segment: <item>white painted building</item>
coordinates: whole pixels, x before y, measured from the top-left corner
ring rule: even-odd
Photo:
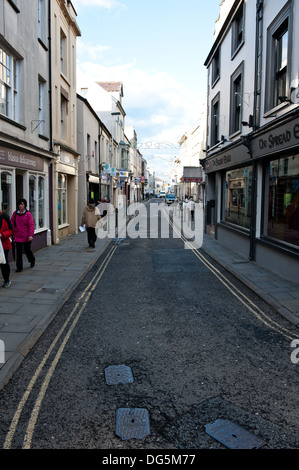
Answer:
[[[207,178],[206,232],[251,259],[277,271],[291,279],[299,270],[299,110],[298,106],[299,74],[299,5],[297,1],[275,0],[226,0],[221,3],[220,16],[216,23],[214,43],[205,62],[208,72],[207,143],[204,167]]]

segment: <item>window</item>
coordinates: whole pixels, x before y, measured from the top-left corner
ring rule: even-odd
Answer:
[[[250,229],[251,207],[251,196],[252,174],[252,166],[227,171],[225,175],[224,190],[224,221],[230,223],[246,228]]]
[[[62,30],[60,32],[60,70],[62,74],[66,75],[66,37]]]
[[[280,105],[286,98],[290,98],[290,86],[289,82],[291,61],[289,56],[291,48],[292,26],[292,9],[290,3],[287,8],[283,11],[276,21],[268,28],[267,39],[267,63],[265,105],[265,111],[269,111],[276,106]]]
[[[280,241],[299,246],[299,155],[294,155],[271,161],[266,168],[266,175],[265,186],[267,206],[265,209],[266,214],[264,231],[264,235],[274,238]]]
[[[17,85],[18,67],[17,60],[7,51],[0,46],[0,113],[13,120],[17,120],[18,114],[18,100]]]
[[[233,134],[241,130],[242,113],[243,91],[243,62],[241,65],[231,77],[231,99],[230,122],[230,134]]]
[[[232,56],[234,56],[244,42],[244,4],[242,3],[237,12],[234,18],[232,25]]]
[[[213,58],[212,65],[212,87],[220,77],[220,52],[219,48],[218,48],[215,53]]]
[[[11,216],[13,212],[12,201],[12,177],[11,173],[4,171],[2,172],[1,173],[1,207],[2,211]]]
[[[29,209],[32,215],[33,216],[35,229],[36,229],[37,212],[36,197],[36,176],[32,175],[30,175],[29,178]]]
[[[39,124],[38,130],[39,128],[39,134],[44,134],[45,132],[45,127],[46,107],[46,85],[45,81],[41,78],[39,78],[38,87],[39,94],[38,103]]]
[[[47,38],[46,19],[46,1],[44,0],[38,0],[38,38],[42,40],[45,45],[46,43]]]
[[[58,185],[57,189],[58,193],[58,225],[62,225],[67,224],[67,176],[63,174],[58,174]]]
[[[45,227],[45,181],[44,177],[40,176],[38,178],[38,228],[42,228]]]
[[[212,112],[211,119],[211,146],[215,145],[220,141],[219,138],[220,133],[219,130],[220,115],[219,114],[219,102],[220,104],[219,94],[217,94],[217,96],[213,99],[211,107],[211,114]]]

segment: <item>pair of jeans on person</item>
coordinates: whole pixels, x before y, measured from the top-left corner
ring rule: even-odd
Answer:
[[[87,227],[87,234],[88,242],[90,247],[95,248],[95,244],[97,237],[94,227]]]
[[[16,263],[17,271],[21,271],[23,268],[23,256],[22,258],[23,252],[23,248],[24,246],[24,251],[27,258],[29,262],[31,267],[33,267],[35,263],[35,258],[31,250],[31,241],[27,242],[15,242],[16,246]]]

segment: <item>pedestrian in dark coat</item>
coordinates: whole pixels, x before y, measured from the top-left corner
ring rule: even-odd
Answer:
[[[30,267],[33,268],[35,264],[35,258],[31,250],[31,243],[33,239],[34,233],[34,221],[31,212],[27,208],[27,201],[24,199],[20,199],[17,204],[18,208],[12,215],[11,220],[13,226],[14,234],[14,238],[16,246],[16,265],[17,267],[16,272],[21,272],[23,269],[23,263],[22,252],[24,247],[25,254],[30,264]]]
[[[87,205],[84,209],[82,215],[81,226],[86,225],[88,244],[89,242],[89,247],[95,248],[96,238],[97,240],[96,232],[97,231],[95,231],[98,220],[100,220],[101,216],[99,209],[95,206],[95,202],[93,198],[90,198]]]
[[[8,215],[6,214],[0,209],[0,236],[5,256],[6,263],[0,265],[3,278],[4,282],[2,287],[6,288],[10,287],[11,283],[10,278],[10,267],[9,263],[8,258],[9,251],[11,247],[11,242],[10,238],[13,234],[13,229],[12,224]]]

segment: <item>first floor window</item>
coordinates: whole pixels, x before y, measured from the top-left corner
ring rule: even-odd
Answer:
[[[251,209],[252,169],[252,165],[247,167],[232,170],[225,172],[224,191],[224,214],[223,221],[237,225],[246,228],[250,229]]]
[[[0,113],[13,120],[17,120],[18,104],[18,89],[17,91],[18,81],[17,79],[18,75],[17,61],[11,53],[6,50],[0,45]]]
[[[299,246],[299,154],[286,157],[271,161],[266,169],[265,187],[267,206],[265,209],[266,213],[266,218],[264,230],[264,234],[280,241]]]
[[[67,176],[63,174],[58,174],[58,225],[62,225],[67,223]]]

